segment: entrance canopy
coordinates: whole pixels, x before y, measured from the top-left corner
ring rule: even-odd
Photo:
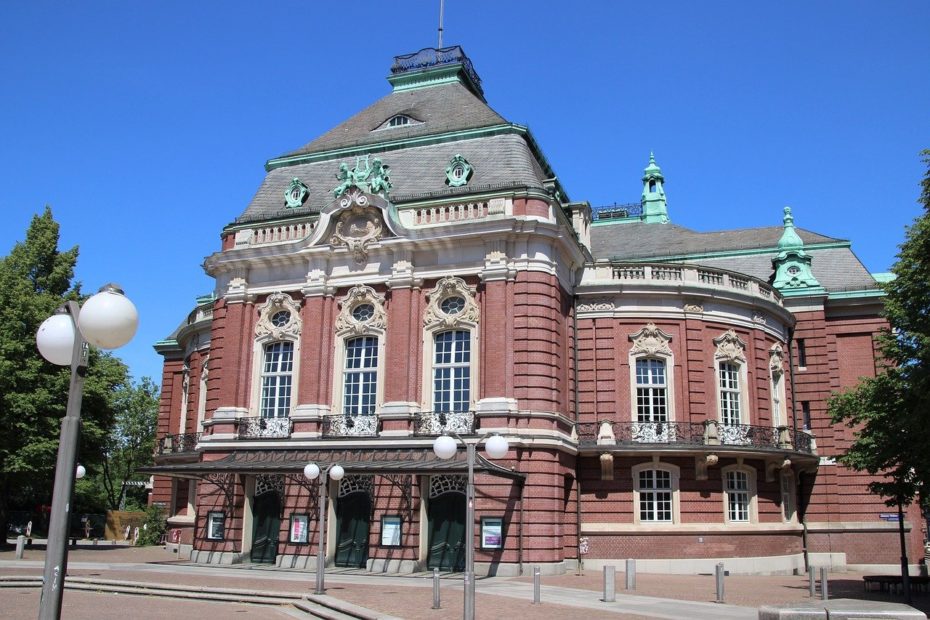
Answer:
[[[150,466],[137,469],[138,473],[184,478],[201,478],[204,474],[223,473],[243,474],[302,473],[305,465],[312,462],[324,468],[333,464],[340,464],[348,474],[467,474],[466,452],[460,450],[453,458],[446,460],[439,459],[431,449],[322,449],[240,450],[216,460],[203,460],[191,463],[178,463]],[[523,482],[527,475],[496,465],[476,453],[475,471]],[[202,458],[209,459],[212,455],[206,452]]]

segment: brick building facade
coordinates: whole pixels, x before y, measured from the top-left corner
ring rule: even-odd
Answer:
[[[391,93],[303,148],[268,162],[266,179],[244,212],[222,231],[221,249],[204,262],[216,285],[172,335],[155,346],[165,359],[153,499],[168,508],[170,539],[199,562],[270,562],[293,567],[314,567],[320,536],[320,482],[303,476],[306,464],[343,468],[345,477],[325,481],[327,563],[383,570],[462,569],[466,526],[477,533],[476,561],[479,571],[514,574],[529,563],[553,572],[637,558],[643,571],[705,572],[722,560],[732,572],[785,572],[815,566],[897,565],[897,516],[866,490],[867,478],[836,464],[853,431],[829,423],[827,397],[876,371],[874,336],[881,327],[881,290],[844,241],[796,228],[788,208],[770,228],[701,233],[671,223],[661,170],[652,157],[643,174],[641,203],[600,209],[570,200],[527,129],[503,119],[485,103],[479,77],[459,47],[397,57],[390,72]],[[499,433],[510,446],[504,458],[477,457],[475,523],[465,524],[466,450],[447,461],[435,456],[432,443],[445,432],[479,448]],[[912,553],[922,542],[918,513],[908,512],[905,525]]]

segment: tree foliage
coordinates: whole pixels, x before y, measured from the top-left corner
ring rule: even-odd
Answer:
[[[47,207],[43,214],[33,217],[24,241],[17,243],[8,255],[0,259],[0,430],[0,532],[6,534],[8,510],[13,505],[28,507],[50,503],[51,485],[60,435],[60,421],[66,410],[70,370],[46,362],[36,350],[35,335],[40,324],[67,300],[81,301],[80,285],[72,282],[79,249],[58,251],[59,227]],[[83,394],[80,459],[88,468],[101,460],[104,445],[115,414],[113,389],[128,382],[128,370],[118,358],[91,350]]]
[[[893,269],[896,279],[886,284],[885,314],[890,326],[879,338],[879,350],[888,363],[878,376],[862,380],[854,389],[834,396],[830,402],[830,412],[835,422],[843,422],[858,429],[856,439],[840,460],[849,467],[884,477],[870,484],[870,489],[888,499],[888,503],[910,503],[922,489],[930,489],[930,351],[930,149],[920,154],[928,169],[921,185],[920,201],[924,211],[908,229]]]
[[[148,477],[135,474],[135,468],[151,464],[155,445],[158,410],[158,388],[150,378],[144,377],[139,384],[121,387],[115,393],[116,409],[115,423],[104,445],[104,456],[101,482],[105,491],[109,509],[118,510],[122,508],[127,489],[127,483],[131,481],[142,482]]]

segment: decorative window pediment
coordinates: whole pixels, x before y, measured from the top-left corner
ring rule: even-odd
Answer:
[[[287,294],[280,292],[275,292],[268,296],[264,304],[259,307],[259,320],[256,326],[256,338],[262,340],[295,340],[299,338],[301,330],[300,305]]]
[[[745,354],[746,344],[741,340],[732,328],[718,337],[713,339],[713,343],[716,345],[715,360],[720,361],[729,361],[742,363],[746,362]]]
[[[360,285],[352,288],[340,302],[341,310],[336,321],[336,330],[338,336],[355,335],[360,335],[372,333],[378,334],[384,332],[386,325],[386,313],[383,306],[384,302],[384,297],[380,295],[372,288],[366,285]]]
[[[462,155],[456,154],[450,161],[445,171],[447,177],[446,182],[450,187],[460,187],[466,185],[473,174],[474,170],[470,163]]]
[[[286,206],[288,208],[296,208],[301,206],[306,201],[308,194],[308,187],[295,176],[284,193]]]
[[[479,309],[474,299],[474,292],[460,277],[447,277],[438,281],[434,289],[427,294],[429,302],[424,319],[424,326],[429,329],[438,328],[445,329],[457,327],[469,327],[477,325],[479,318]]]
[[[674,354],[669,346],[672,336],[664,332],[653,323],[650,322],[643,328],[634,334],[629,335],[629,339],[633,342],[633,346],[630,352],[630,356],[663,356],[670,357]]]

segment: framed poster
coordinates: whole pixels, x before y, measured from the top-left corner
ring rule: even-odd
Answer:
[[[309,516],[305,514],[293,514],[290,519],[290,530],[289,542],[297,544],[308,544],[308,528]]]
[[[206,527],[207,527],[206,538],[209,540],[225,540],[225,513],[218,511],[208,512]]]
[[[503,518],[497,517],[481,517],[481,549],[499,549],[503,548]]]
[[[381,520],[381,546],[401,546],[402,518],[398,515],[384,515]]]

